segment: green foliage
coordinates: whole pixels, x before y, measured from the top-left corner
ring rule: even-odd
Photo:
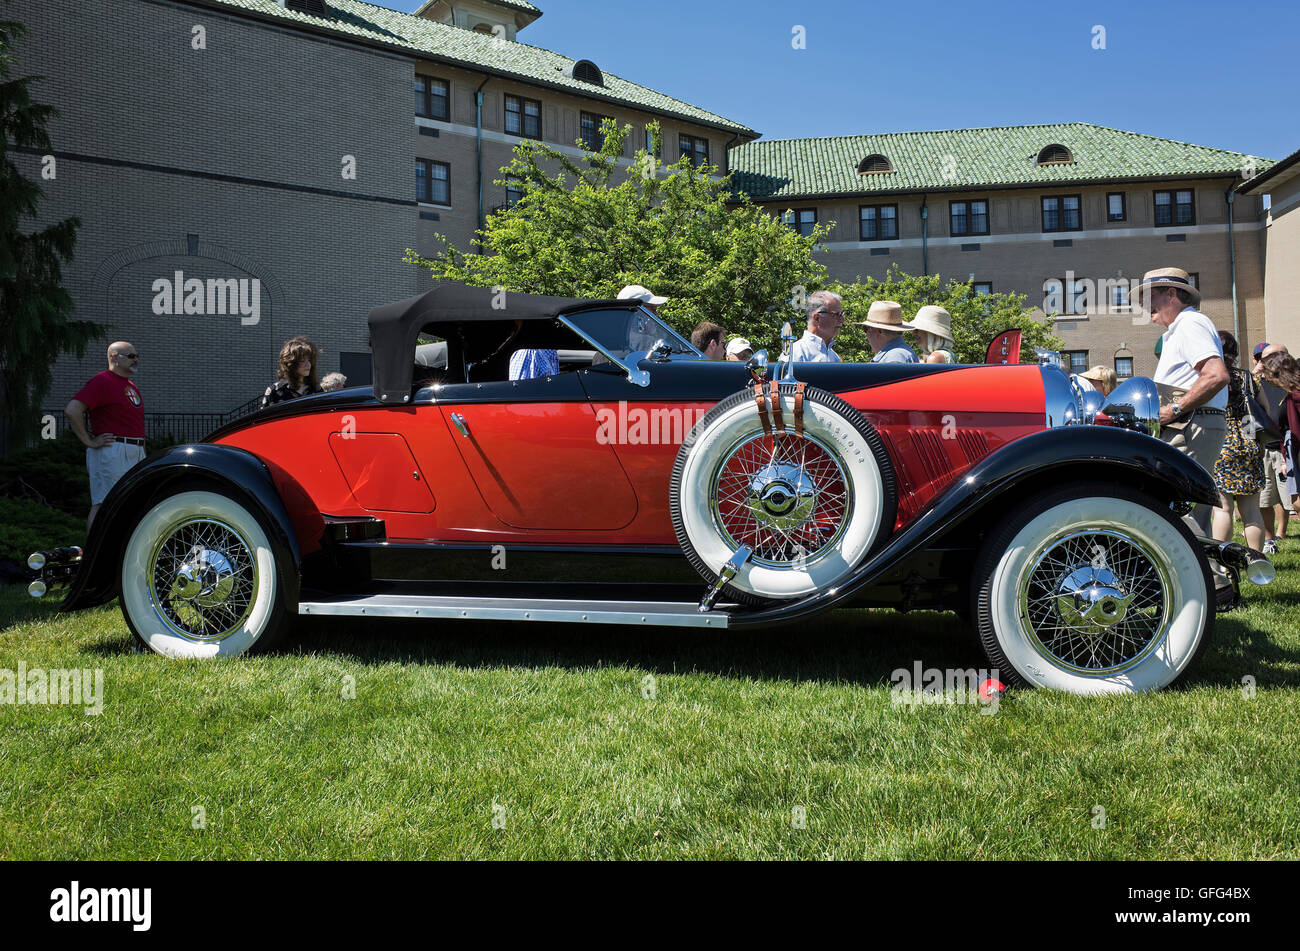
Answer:
[[[520,143],[497,185],[515,184],[524,195],[514,206],[491,215],[479,235],[482,253],[465,253],[438,236],[443,249],[430,259],[408,249],[405,260],[428,269],[433,278],[519,292],[608,299],[629,283],[641,284],[670,299],[660,313],[680,332],[687,334],[700,320],[710,320],[751,337],[757,346],[772,345],[797,288],[812,289],[825,279],[825,268],[812,259],[813,248],[828,229],[824,226],[805,238],[730,189],[728,178],[718,178],[716,167],[698,168],[685,158],[665,169],[643,150],[625,169],[618,164],[630,126],[620,128],[608,119],[602,126],[603,147],[577,161],[549,146],[532,140]]]
[[[66,545],[83,545],[85,537],[85,520],[42,504],[32,499],[11,498],[0,496],[0,562],[10,559],[21,564],[25,564],[27,556],[37,550]]]
[[[988,345],[996,335],[1006,330],[1019,329],[1024,333],[1020,360],[1030,363],[1036,362],[1035,347],[1059,350],[1064,343],[1053,334],[1050,319],[1036,317],[1025,306],[1026,296],[1012,293],[983,296],[975,293],[971,284],[950,280],[945,286],[940,275],[911,276],[892,267],[883,280],[868,278],[851,284],[831,283],[827,288],[843,295],[846,323],[835,343],[835,349],[845,361],[864,361],[872,358],[864,330],[850,322],[864,320],[871,303],[876,300],[891,300],[901,304],[904,321],[910,321],[923,305],[938,305],[950,312],[958,362],[980,364],[985,361]],[[906,341],[920,353],[909,332]]]
[[[22,176],[9,153],[12,148],[34,149],[43,154],[53,150],[44,124],[56,113],[50,106],[33,103],[29,88],[37,77],[11,78],[14,63],[10,53],[13,41],[25,31],[16,21],[0,20],[0,153],[0,385],[3,391],[3,421],[11,439],[20,444],[35,433],[38,425],[38,407],[49,388],[53,363],[63,351],[83,355],[89,342],[105,333],[106,328],[91,321],[72,320],[73,301],[62,285],[62,265],[72,259],[80,219],[69,218],[37,231],[23,228],[24,219],[35,219],[43,188]]]
[[[56,439],[39,441],[27,448],[0,459],[0,496],[32,500],[84,519],[90,505],[89,482],[85,459],[85,449],[71,431],[65,431]]]

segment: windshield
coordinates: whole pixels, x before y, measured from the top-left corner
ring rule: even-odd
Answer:
[[[572,327],[614,359],[624,363],[632,352],[649,352],[660,339],[671,348],[672,353],[704,358],[702,354],[661,320],[644,308],[634,310],[597,310],[562,316],[561,320]]]

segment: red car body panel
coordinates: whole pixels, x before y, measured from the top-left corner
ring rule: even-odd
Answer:
[[[272,420],[224,435],[217,442],[246,449],[281,471],[324,516],[382,518],[388,538],[473,543],[677,545],[669,512],[669,478],[681,441],[713,401],[478,403],[465,401],[397,407],[359,407],[347,413],[314,413]],[[839,394],[875,425],[893,462],[898,483],[897,530],[912,520],[936,495],[992,451],[1043,428],[1044,396],[1038,367],[1000,367],[995,378],[983,368],[960,369]],[[450,421],[453,412],[462,416],[470,435],[463,437]],[[300,537],[304,550],[315,550],[319,537]],[[294,524],[316,525],[304,511]]]

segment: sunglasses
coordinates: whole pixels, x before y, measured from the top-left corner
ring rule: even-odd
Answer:
[[[129,359],[138,359],[138,354],[133,352],[131,353],[119,353],[115,356],[123,357]]]

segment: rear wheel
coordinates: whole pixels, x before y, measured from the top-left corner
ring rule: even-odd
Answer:
[[[173,657],[196,658],[238,655],[270,648],[288,623],[273,552],[265,527],[246,508],[225,495],[209,491],[185,491],[159,501],[141,519],[124,548],[119,585],[122,609],[129,627],[141,642],[155,652]]]
[[[1161,503],[1139,491],[1110,485],[1080,483],[1031,499],[1025,510],[989,536],[975,568],[974,608],[978,632],[987,656],[1005,681],[1083,694],[1126,693],[1161,689],[1181,679],[1194,665],[1208,644],[1214,621],[1213,586],[1208,566],[1189,531]]]

